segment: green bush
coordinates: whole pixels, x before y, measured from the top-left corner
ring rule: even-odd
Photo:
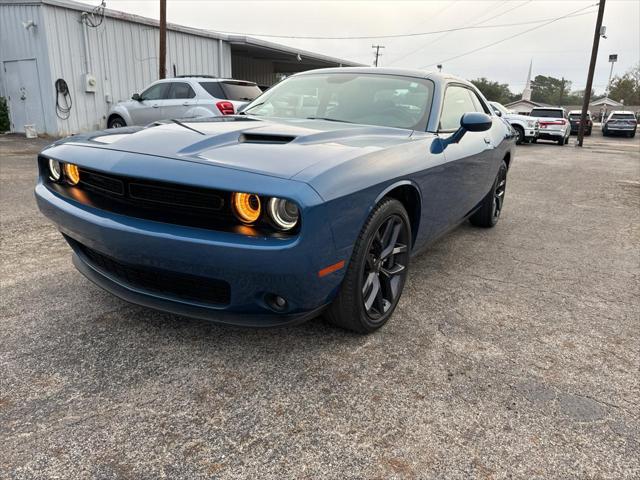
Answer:
[[[9,115],[7,102],[4,97],[0,97],[0,132],[10,131]]]

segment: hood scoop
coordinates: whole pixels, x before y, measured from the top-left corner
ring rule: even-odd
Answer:
[[[239,136],[238,141],[240,143],[267,144],[286,144],[292,142],[296,138],[295,136],[285,135],[266,134],[258,133],[251,133],[245,132]]]

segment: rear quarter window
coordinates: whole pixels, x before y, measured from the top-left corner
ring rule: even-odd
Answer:
[[[220,85],[220,82],[199,82],[200,86],[204,88],[211,96],[220,99],[227,99]]]

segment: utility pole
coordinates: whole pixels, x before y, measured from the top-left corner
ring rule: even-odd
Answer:
[[[159,32],[160,37],[159,40],[159,79],[164,79],[166,76],[166,0],[160,0],[160,9]]]
[[[382,54],[380,53],[380,49],[382,49],[386,47],[382,45],[372,45],[372,48],[375,49],[375,57],[374,66],[377,67],[378,67],[378,62],[379,58]]]
[[[584,93],[583,105],[581,115],[581,119],[578,134],[578,146],[582,147],[583,145],[584,131],[588,107],[590,100],[592,86],[599,45],[602,24],[605,5],[605,0],[600,0],[594,35],[592,50],[588,74],[587,82]]]

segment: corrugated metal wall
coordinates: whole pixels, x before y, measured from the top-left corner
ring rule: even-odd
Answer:
[[[35,123],[39,132],[54,132],[56,128],[53,89],[53,85],[49,71],[49,60],[47,51],[46,30],[41,7],[37,5],[4,5],[0,6],[0,95],[7,97],[13,93],[6,90],[6,78],[4,72],[5,62],[35,59],[39,78],[39,86],[44,122],[44,126],[34,119],[27,118],[27,123]],[[27,22],[32,19],[38,27],[27,29],[23,26],[23,22]],[[17,125],[15,129],[22,131],[22,125]]]
[[[269,86],[275,84],[279,79],[274,71],[273,61],[268,60],[258,59],[254,59],[244,56],[232,55],[232,69],[234,78],[245,80],[252,81],[260,85],[264,85]]]
[[[85,71],[84,35],[81,20],[81,12],[49,5],[44,5],[51,63],[51,75],[52,79],[63,78],[69,86],[73,101],[73,108],[69,120],[58,119],[59,135],[104,128],[106,124],[106,115],[110,107],[107,98],[113,103],[130,98],[133,93],[141,91],[158,77],[158,27],[109,17],[105,17],[103,23],[97,28],[87,28],[91,72],[97,80],[96,93],[86,93],[83,78]],[[230,46],[222,41],[222,61],[219,62],[220,45],[217,39],[197,36],[169,29],[167,37],[167,76],[172,76],[174,64],[178,74],[197,73],[224,76],[231,76],[231,59]]]

